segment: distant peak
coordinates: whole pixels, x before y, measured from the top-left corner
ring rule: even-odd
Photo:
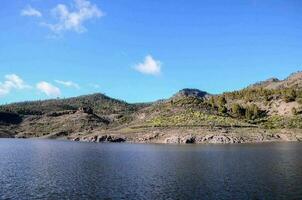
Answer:
[[[206,96],[207,95],[209,94],[207,92],[196,89],[185,88],[185,89],[180,90],[179,92],[174,95],[174,97],[193,97],[202,98]]]
[[[263,82],[279,82],[280,80],[278,78],[274,77],[272,78],[270,78]]]
[[[268,89],[274,89],[287,88],[296,87],[301,88],[302,84],[302,71],[298,71],[298,72],[293,73],[283,80],[280,80],[276,78],[271,78],[264,81],[259,82],[250,86],[249,87],[249,88],[260,87]]]

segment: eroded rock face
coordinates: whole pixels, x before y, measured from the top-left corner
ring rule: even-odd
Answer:
[[[208,135],[204,137],[201,140],[202,143],[219,144],[237,143],[241,143],[242,142],[241,139],[235,138],[237,137],[233,137],[222,135]]]
[[[194,136],[188,136],[183,139],[184,143],[189,144],[194,144],[196,141],[196,137]]]
[[[112,136],[108,136],[107,139],[108,142],[119,143],[127,141],[123,138],[121,137]]]
[[[203,98],[209,94],[207,92],[196,89],[195,89],[186,88],[181,90],[176,94],[175,93],[174,97],[192,97]]]
[[[172,136],[174,137],[170,137],[165,139],[165,143],[170,144],[192,144],[196,142],[196,137],[194,136],[186,136],[182,137],[176,136]]]
[[[143,134],[137,133],[137,135],[131,136],[124,136],[119,133],[112,133],[104,135],[98,135],[96,132],[94,135],[90,134],[89,136],[80,135],[72,140],[76,141],[95,142],[103,143],[101,142],[116,143],[128,142],[139,143],[154,143],[177,144],[225,144],[248,143],[270,142],[283,141],[302,141],[302,136],[299,134],[291,134],[287,132],[271,133],[255,132],[251,135],[247,136],[240,134],[232,133],[230,130],[229,133],[222,133],[222,131],[218,131],[211,133],[202,133],[190,134],[192,133],[184,134],[178,134],[172,135],[175,133],[161,134],[155,131],[149,134]]]
[[[98,136],[97,138],[97,142],[105,142],[106,141],[108,136],[106,135],[102,135],[104,136]]]
[[[72,140],[74,141],[91,142],[106,142],[117,143],[126,142],[126,139],[122,137],[116,136],[107,135],[103,135],[99,136],[95,135],[96,136],[85,137],[81,137],[83,138],[77,137]]]
[[[177,136],[173,136],[165,139],[165,143],[170,144],[188,144],[201,143],[220,144],[237,143],[241,143],[245,141],[242,138],[232,137],[224,135],[216,135],[210,134],[212,135],[207,135],[203,137],[189,136],[182,136],[184,137]]]
[[[165,143],[168,144],[177,144],[181,143],[181,141],[179,137],[177,136],[172,136],[174,137],[167,138],[165,139]]]

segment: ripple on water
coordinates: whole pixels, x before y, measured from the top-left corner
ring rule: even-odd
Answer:
[[[103,144],[81,143],[63,141],[41,140],[24,140],[0,139],[0,199],[146,199],[271,199],[302,199],[302,144],[296,143],[253,144],[231,145],[164,145],[120,144]]]

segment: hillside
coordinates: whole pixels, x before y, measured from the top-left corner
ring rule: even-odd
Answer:
[[[297,72],[282,81],[274,78],[250,86],[242,90],[215,95],[196,89],[184,89],[175,94],[171,98],[147,104],[131,104],[111,98],[102,94],[95,94],[65,99],[58,99],[17,103],[0,106],[0,137],[17,137],[28,138],[32,137],[55,138],[64,138],[85,141],[105,141],[112,142],[119,141],[142,142],[177,143],[231,143],[277,141],[285,140],[292,141],[300,141],[302,137],[302,72]]]
[[[0,106],[0,111],[17,113],[24,115],[42,115],[49,112],[56,111],[72,110],[76,110],[81,107],[89,107],[93,109],[96,114],[118,114],[123,113],[132,112],[136,110],[137,106],[132,104],[129,104],[123,101],[111,98],[103,94],[97,93],[98,94],[86,95],[72,98],[62,99],[55,99],[40,101],[30,101],[26,102],[16,103],[5,105]]]
[[[276,89],[295,88],[302,88],[302,72],[297,72],[290,75],[290,76],[283,80],[280,80],[276,78],[271,78],[265,81],[260,82],[250,86],[250,88],[257,88],[272,89]]]

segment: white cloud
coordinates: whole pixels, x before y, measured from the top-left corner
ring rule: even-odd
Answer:
[[[29,16],[38,17],[42,17],[42,13],[36,9],[32,8],[29,4],[28,6],[24,8],[21,12],[21,16]]]
[[[55,82],[62,85],[66,87],[72,87],[78,89],[80,89],[80,86],[78,84],[71,81],[65,81],[59,80],[55,80]]]
[[[10,90],[17,89],[19,90],[31,88],[31,86],[27,85],[20,77],[15,74],[8,74],[10,75],[5,75],[5,80],[2,84],[0,81],[0,96],[3,96],[8,94],[12,91]]]
[[[155,75],[159,75],[161,72],[161,65],[162,65],[160,61],[153,59],[151,55],[147,55],[145,58],[144,62],[142,63],[137,64],[134,68],[138,71],[144,74]]]
[[[52,14],[55,18],[57,21],[57,23],[43,23],[41,24],[47,27],[52,31],[57,34],[59,34],[65,31],[74,31],[80,33],[84,32],[87,30],[84,26],[85,21],[95,18],[99,18],[105,15],[104,14],[95,4],[93,4],[87,0],[74,0],[74,4],[70,7],[69,7],[64,4],[59,4],[53,9],[52,10]]]
[[[59,88],[54,86],[50,83],[43,81],[41,82],[40,82],[36,85],[37,89],[44,93],[48,96],[57,97],[61,95],[61,92]]]

